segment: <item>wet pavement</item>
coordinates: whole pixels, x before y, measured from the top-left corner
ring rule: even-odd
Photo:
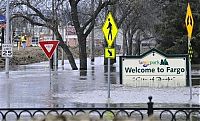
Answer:
[[[9,76],[4,73],[6,72],[0,72],[0,108],[19,107],[73,107],[106,107],[108,102],[107,97],[107,75],[106,70],[103,64],[104,57],[98,57],[92,65],[88,58],[88,71],[71,70],[67,60],[64,65],[66,66],[62,67],[60,61],[58,71],[52,71],[50,79],[49,66],[49,62],[43,62],[34,64],[19,66],[14,68],[10,71]],[[189,97],[189,87],[165,88],[152,88],[144,87],[146,88],[129,87],[119,84],[119,68],[118,63],[112,67],[111,71],[111,106],[116,107],[144,107],[148,101],[148,96],[153,94],[153,99],[157,104],[157,106],[163,106],[163,105],[172,107],[179,105],[188,107],[188,104],[193,104],[193,106],[199,106],[199,96],[200,86],[193,88],[193,95],[194,99],[192,101],[188,101]],[[163,95],[172,95],[172,97],[164,98]],[[178,96],[181,98],[176,98]]]

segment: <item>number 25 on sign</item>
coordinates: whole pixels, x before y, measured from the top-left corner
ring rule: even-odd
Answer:
[[[2,44],[2,57],[12,57],[13,55],[12,48],[12,44]]]

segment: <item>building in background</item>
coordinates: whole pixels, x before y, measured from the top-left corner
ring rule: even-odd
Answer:
[[[53,32],[47,28],[45,27],[35,26],[32,28],[32,32],[26,35],[27,37],[27,46],[38,46],[39,41],[53,40]],[[75,26],[69,25],[64,28],[61,29],[64,29],[65,37],[64,35],[63,41],[70,47],[78,47],[78,38],[76,34],[76,31],[74,27]],[[140,39],[142,40],[139,46],[140,46],[140,54],[141,54],[155,47],[157,43],[156,42],[154,38],[146,39],[145,40],[143,36],[141,33]],[[96,27],[94,30],[94,44],[95,48],[104,48],[105,42],[106,44],[102,31],[102,29]],[[116,48],[117,52],[121,52],[122,51],[123,41],[123,34],[121,29],[119,29],[118,32],[118,34],[114,43]],[[19,41],[19,36],[24,32],[17,29],[15,31],[14,44],[14,46],[17,46],[17,42]],[[89,35],[86,40],[86,46],[89,48],[91,46],[91,42],[92,40],[91,35]],[[135,35],[134,34],[133,39],[133,51],[135,47],[138,46],[135,40],[134,39],[137,36]],[[61,32],[63,30],[60,30],[60,34]]]
[[[78,38],[76,34],[76,30],[75,30],[74,26],[68,25],[70,26],[68,26],[65,28],[66,30],[65,35],[66,39],[65,37],[64,41],[69,47],[77,47],[78,45]]]

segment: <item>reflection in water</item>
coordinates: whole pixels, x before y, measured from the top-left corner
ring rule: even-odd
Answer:
[[[115,71],[116,73],[116,66],[112,65],[110,67],[110,73],[111,71],[110,76],[110,80],[111,84],[117,84],[117,76],[118,76],[120,75],[116,75]],[[107,84],[108,78],[107,79],[108,76],[108,67],[106,64],[104,67],[104,79]]]
[[[58,82],[61,81],[58,77],[59,75],[57,71],[53,71],[52,74],[51,78],[50,82],[51,80],[50,87],[50,91],[49,95],[50,101],[49,99],[50,103],[49,107],[53,108],[57,107],[65,107],[63,105],[61,106],[61,104],[59,104],[58,100],[60,99],[57,97],[51,96],[54,94],[60,93],[60,90],[64,89],[62,87],[62,83]]]
[[[94,65],[92,66],[91,67],[92,72],[91,70],[92,81],[93,80],[95,80],[95,69]]]
[[[82,80],[87,80],[87,70],[80,70],[80,75],[79,79]]]
[[[80,70],[80,76],[87,76],[87,70]]]
[[[107,78],[108,74],[107,73],[108,67],[97,63],[90,65],[89,63],[87,71],[83,70],[79,71],[75,70],[71,70],[67,64],[65,64],[65,70],[58,68],[58,71],[52,71],[51,81],[49,78],[49,62],[31,65],[23,66],[17,71],[11,71],[10,76],[6,78],[4,74],[0,74],[0,87],[1,91],[0,98],[1,107],[13,107],[14,104],[16,108],[22,106],[27,107],[106,107],[109,105],[106,103],[92,103],[83,103],[87,101],[82,101],[82,98],[79,98],[80,95],[84,95],[89,100],[95,98],[95,96],[105,98],[105,102],[107,97],[107,88],[108,82]],[[111,87],[111,97],[115,95],[117,97],[120,92],[113,93],[117,88],[120,91],[124,91],[123,95],[124,94],[130,93],[129,88],[127,91],[127,87],[123,85],[119,85],[119,68],[117,65],[110,66],[111,74],[110,73]],[[114,103],[111,101],[110,107],[145,107],[147,100],[145,99],[140,103],[135,102],[131,103]],[[177,107],[177,105],[181,107],[186,107],[189,105],[181,104],[172,104],[155,104],[155,107],[167,106],[172,107]],[[135,96],[129,98],[140,98],[140,88],[138,88],[139,93],[138,94],[139,96],[133,97]],[[148,85],[158,86],[153,82],[148,82]],[[141,84],[135,81],[136,82],[137,88]],[[171,89],[170,92],[177,92]],[[89,95],[94,92],[97,92],[93,95]],[[159,91],[163,88],[158,88]],[[163,90],[167,92],[169,90]],[[137,89],[136,92],[133,93],[137,93]]]
[[[6,74],[6,80],[7,84],[6,82],[6,87],[5,91],[7,96],[6,95],[7,100],[6,98],[7,102],[7,107],[10,108],[11,106],[10,105],[11,101],[10,103],[11,92],[12,86],[11,88],[11,83],[9,79],[9,74]]]

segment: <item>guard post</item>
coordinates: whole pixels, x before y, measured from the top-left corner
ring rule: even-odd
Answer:
[[[149,101],[148,104],[147,102],[148,108],[147,113],[149,117],[152,115],[153,115],[153,105],[154,103],[152,101],[152,96],[150,96],[148,97]]]

